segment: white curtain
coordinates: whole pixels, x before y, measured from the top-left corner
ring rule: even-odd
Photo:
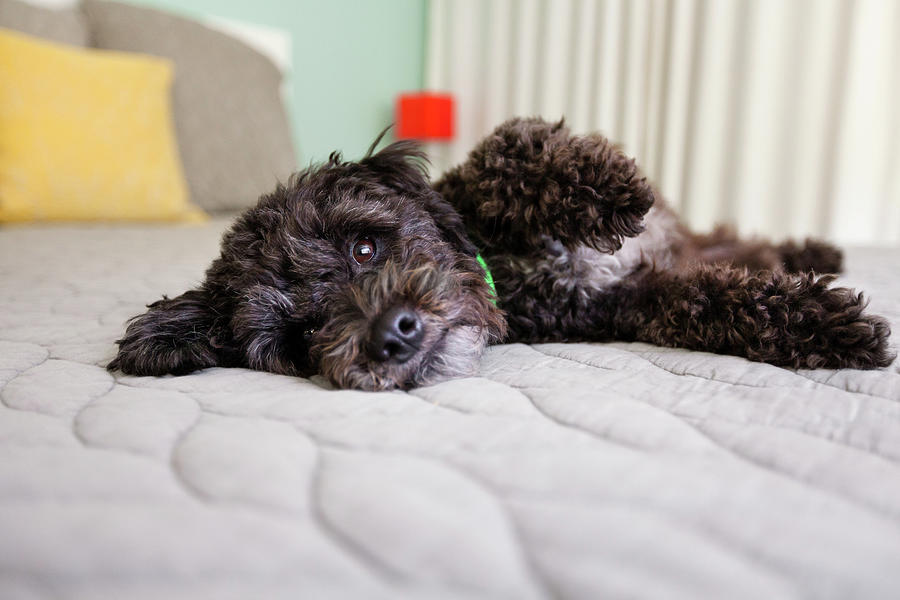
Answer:
[[[451,144],[431,146],[436,172],[460,161],[480,137],[511,115],[539,115],[555,120],[563,116],[576,132],[599,131],[623,145],[692,227],[703,231],[718,222],[733,222],[741,231],[775,237],[819,235],[844,243],[900,243],[900,0],[430,0],[425,82],[428,89],[454,92],[457,102],[457,136]]]

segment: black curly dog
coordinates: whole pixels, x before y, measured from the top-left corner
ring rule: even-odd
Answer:
[[[890,365],[887,322],[864,312],[864,298],[852,290],[828,286],[841,265],[841,251],[818,241],[774,245],[758,240],[741,240],[725,228],[704,236],[691,234],[663,203],[632,161],[601,135],[573,136],[563,124],[516,118],[500,126],[472,151],[467,161],[430,186],[417,145],[399,141],[357,162],[343,162],[337,153],[325,164],[298,174],[246,211],[223,238],[221,252],[198,289],[150,304],[149,311],[132,319],[109,368],[140,375],[180,374],[212,366],[240,366],[286,374],[324,374],[337,386],[375,390],[412,387],[474,373],[485,345],[506,340],[522,342],[631,340],[734,355],[794,368],[872,368]],[[475,257],[480,252],[492,271],[498,298],[494,296]]]

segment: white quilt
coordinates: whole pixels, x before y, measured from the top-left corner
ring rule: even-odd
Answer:
[[[489,349],[479,376],[404,393],[330,391],[325,383],[237,369],[213,369],[185,377],[135,378],[105,372],[124,321],[162,294],[176,295],[199,282],[216,249],[224,221],[200,227],[22,227],[0,231],[0,598],[156,599],[233,598],[900,598],[900,370],[796,372],[734,358],[634,344],[508,345]],[[850,251],[847,283],[867,289],[873,311],[889,317],[900,337],[900,250]]]

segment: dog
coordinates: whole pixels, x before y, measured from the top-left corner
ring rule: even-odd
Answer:
[[[883,318],[866,313],[863,296],[850,289],[829,286],[842,265],[841,251],[821,241],[775,243],[742,239],[725,227],[703,236],[689,232],[628,156],[600,134],[573,135],[564,123],[517,117],[499,126],[472,150],[466,161],[430,184],[424,152],[413,141],[396,142],[355,162],[346,162],[335,152],[325,164],[297,173],[243,214],[223,237],[220,256],[213,262],[202,285],[175,298],[164,298],[130,321],[109,369],[137,375],[182,374],[213,366],[243,367],[302,377],[320,373],[338,387],[371,390],[407,389],[476,373],[485,346],[502,342],[636,341],[739,356],[790,368],[878,368],[893,362],[888,348],[889,326]],[[482,261],[488,266],[495,288],[488,283]]]

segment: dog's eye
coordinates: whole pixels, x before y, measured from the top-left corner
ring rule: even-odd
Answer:
[[[374,242],[369,238],[362,238],[354,244],[352,251],[352,255],[355,261],[360,264],[368,262],[375,256],[376,246]]]

